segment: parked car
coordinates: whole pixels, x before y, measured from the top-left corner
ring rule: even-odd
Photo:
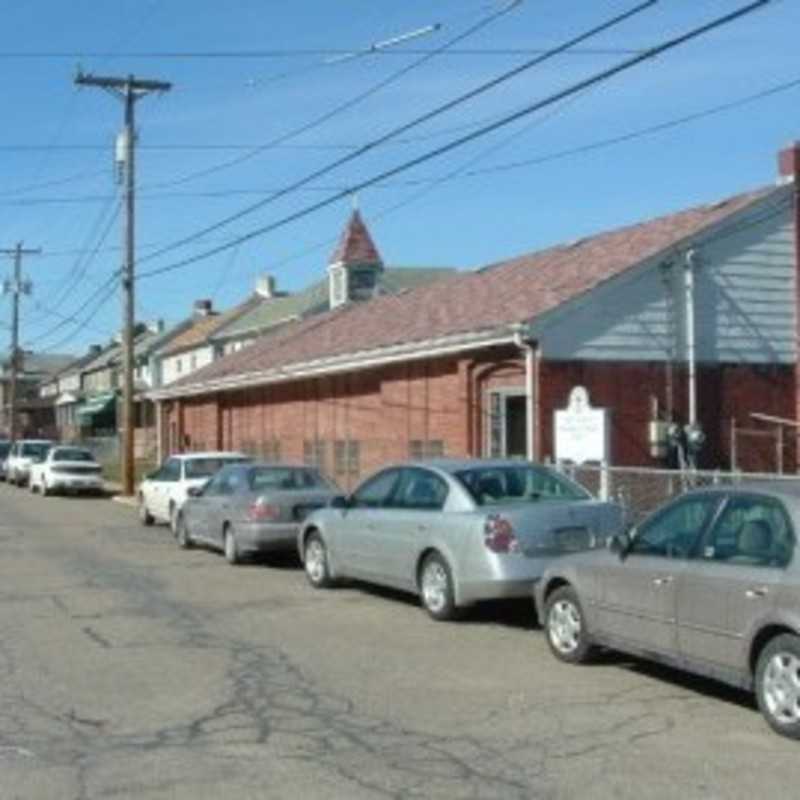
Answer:
[[[534,583],[551,559],[559,554],[592,547],[620,528],[623,511],[615,504],[596,501],[587,491],[550,468],[522,461],[438,460],[389,466],[368,479],[348,497],[335,497],[330,507],[314,513],[304,524],[297,543],[309,582],[316,588],[325,587],[338,578],[354,578],[419,594],[426,610],[435,620],[452,618],[458,609],[481,600],[497,598],[530,597]]]
[[[0,481],[6,481],[6,463],[11,447],[11,442],[7,440],[0,440]]]
[[[317,470],[307,466],[258,463],[226,465],[202,488],[190,489],[188,499],[178,513],[176,539],[182,549],[199,542],[222,550],[229,564],[237,564],[245,555],[260,551],[291,550],[296,546],[299,527],[309,513],[326,505],[340,491]]]
[[[175,533],[178,513],[186,501],[188,489],[202,486],[222,467],[228,464],[245,462],[251,460],[244,454],[232,452],[200,452],[176,455],[168,457],[157,471],[149,475],[141,482],[138,492],[138,500],[140,520],[145,525],[151,525],[155,522],[168,522]]]
[[[6,475],[8,482],[20,487],[27,484],[29,477],[31,466],[44,460],[49,450],[54,444],[51,440],[35,440],[31,439],[17,441],[11,447],[6,463]]]
[[[552,653],[564,663],[585,662],[597,645],[612,648],[755,691],[760,710],[774,731],[793,738],[800,738],[800,557],[797,553],[797,533],[800,528],[800,495],[761,484],[689,493],[659,509],[630,533],[613,537],[610,549],[565,558],[551,565],[536,589],[536,601]]]
[[[29,486],[32,493],[38,492],[43,496],[60,492],[78,493],[85,492],[98,494],[102,492],[104,488],[102,469],[90,451],[84,448],[72,446],[55,446],[50,449],[42,462],[33,464],[30,469]]]

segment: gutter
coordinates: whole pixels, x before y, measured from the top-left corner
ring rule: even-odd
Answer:
[[[146,396],[153,401],[195,396],[227,390],[235,390],[280,383],[307,378],[365,369],[406,361],[454,354],[479,348],[516,343],[520,334],[520,324],[512,324],[486,331],[465,333],[418,342],[397,345],[300,362],[287,366],[152,391]]]

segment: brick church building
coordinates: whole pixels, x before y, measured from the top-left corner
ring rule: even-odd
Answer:
[[[729,469],[734,445],[739,468],[774,469],[776,457],[788,472],[796,469],[794,421],[798,420],[798,295],[800,144],[781,152],[776,183],[723,200],[468,271],[446,274],[434,282],[389,295],[374,291],[383,265],[363,223],[355,237],[349,224],[328,268],[330,310],[291,323],[155,394],[162,454],[184,449],[239,449],[270,458],[318,464],[345,486],[388,461],[441,455],[554,457],[554,417],[576,385],[587,388],[591,405],[609,410],[609,460],[616,465],[664,466],[663,454],[652,448],[653,421],[698,422],[706,436],[699,463],[713,468]]]

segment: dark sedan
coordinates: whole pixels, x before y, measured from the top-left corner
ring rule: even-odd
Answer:
[[[191,489],[176,521],[176,540],[182,548],[201,543],[223,551],[229,564],[237,564],[246,554],[262,551],[291,550],[295,545],[300,525],[310,512],[326,505],[338,490],[317,470],[307,466],[259,463],[237,463],[222,468],[204,487]]]

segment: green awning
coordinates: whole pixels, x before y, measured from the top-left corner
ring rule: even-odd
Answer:
[[[77,415],[81,422],[88,422],[97,416],[110,411],[116,402],[116,394],[112,392],[97,395],[88,399],[84,404],[77,409]]]

